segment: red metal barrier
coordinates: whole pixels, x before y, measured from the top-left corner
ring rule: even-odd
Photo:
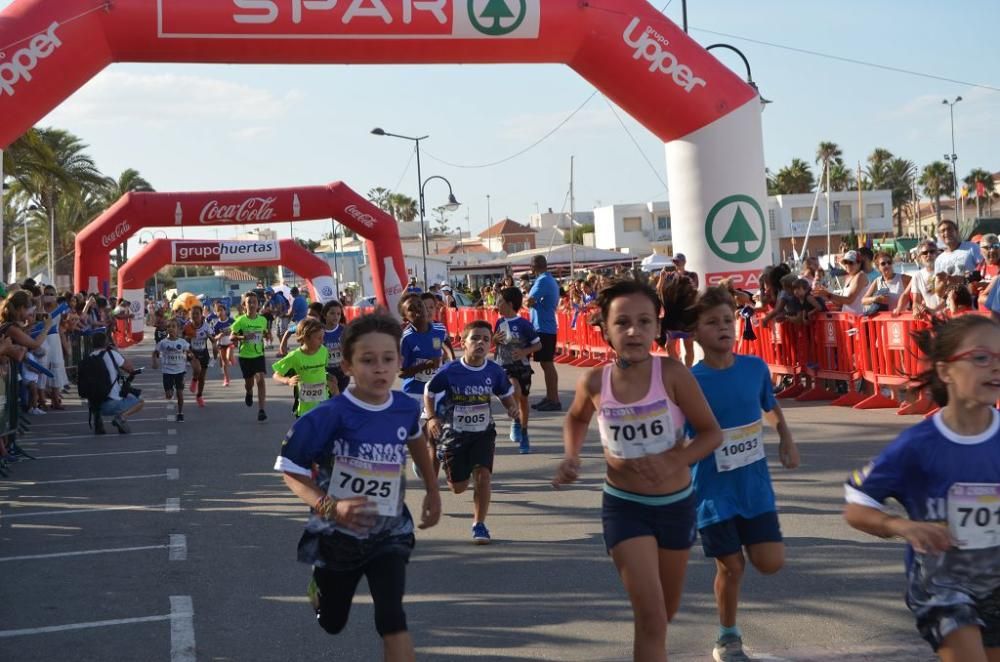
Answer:
[[[812,388],[800,394],[796,399],[800,401],[813,401],[832,400],[832,404],[840,406],[852,406],[865,398],[857,392],[856,383],[861,374],[856,360],[857,338],[857,317],[851,313],[833,312],[816,314],[810,326],[806,372],[814,381]],[[830,380],[846,382],[848,386],[848,393],[841,395],[821,383]]]

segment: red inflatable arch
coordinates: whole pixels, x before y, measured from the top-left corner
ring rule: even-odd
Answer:
[[[0,16],[0,109],[0,148],[6,146],[112,62],[419,64],[456,63],[565,63],[666,142],[674,246],[688,254],[688,268],[705,273],[708,279],[751,271],[769,261],[765,181],[759,104],[757,91],[736,76],[645,0],[219,0],[15,0]]]
[[[168,193],[130,193],[125,195],[78,234],[75,241],[75,286],[77,291],[106,292],[110,289],[110,270],[109,253],[144,227],[215,227],[239,224],[258,224],[333,218],[365,238],[377,299],[393,311],[402,293],[406,273],[396,220],[339,181],[325,186],[235,191]],[[316,299],[326,300],[336,296],[332,280],[317,293]],[[285,263],[299,273],[302,267],[295,261]],[[306,250],[294,255],[315,257]],[[156,267],[170,263],[168,258]],[[119,292],[123,290],[119,276]],[[139,302],[129,298],[135,306]]]
[[[313,300],[324,302],[335,298],[333,279],[329,264],[291,239],[268,241],[187,240],[155,239],[121,267],[118,273],[118,293],[131,303],[134,317],[131,333],[132,342],[136,343],[142,340],[144,328],[142,309],[145,295],[145,283],[163,266],[169,264],[246,265],[263,266],[280,265],[293,268],[295,273],[307,280]]]

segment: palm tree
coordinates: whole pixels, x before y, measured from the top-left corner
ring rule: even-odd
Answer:
[[[392,212],[392,207],[390,199],[391,195],[391,191],[383,187],[375,187],[377,188],[370,189],[367,194],[368,200],[384,211],[391,214]]]
[[[122,172],[117,179],[107,179],[105,185],[96,193],[102,207],[101,211],[109,207],[129,192],[154,192],[155,190],[152,186],[137,170],[130,168]],[[116,266],[121,267],[128,259],[128,243],[124,242],[115,249],[115,258]]]
[[[976,195],[977,213],[977,217],[983,217],[983,208],[984,202],[990,201],[995,190],[995,186],[992,174],[980,168],[972,169],[969,174],[963,181],[968,188],[970,192],[976,193],[978,191],[977,184],[982,184],[985,194],[984,196]]]
[[[897,236],[903,236],[903,210],[911,201],[914,182],[917,170],[916,165],[911,161],[897,157],[890,160],[887,166],[887,186],[891,191],[891,196],[893,211],[893,215],[896,220]]]
[[[816,153],[815,164],[823,164],[823,172],[826,173],[830,170],[831,161],[840,161],[842,156],[842,151],[836,143],[825,141],[819,143]],[[824,184],[820,182],[821,186]]]
[[[895,157],[889,150],[880,147],[874,149],[867,159],[868,167],[864,170],[867,177],[867,185],[870,190],[878,190],[890,188],[888,184],[889,178],[889,163]]]
[[[36,134],[25,141],[27,166],[15,164],[16,173],[13,188],[16,200],[24,207],[34,206],[43,214],[44,222],[40,223],[35,213],[36,234],[48,237],[49,246],[54,246],[56,255],[67,255],[64,249],[65,240],[90,219],[80,217],[81,206],[67,199],[78,197],[82,201],[88,189],[104,187],[107,181],[92,159],[85,151],[87,147],[79,138],[65,130],[50,128],[36,129]],[[46,257],[51,249],[40,251],[39,258]],[[56,256],[52,254],[53,263],[65,270],[70,267],[56,264]],[[50,274],[50,278],[54,283],[56,274]],[[68,215],[60,218],[60,212]]]
[[[940,198],[953,190],[953,179],[952,172],[947,164],[941,161],[935,161],[924,167],[918,182],[923,188],[924,193],[934,201],[937,222],[940,223],[941,217]]]
[[[854,173],[838,158],[830,164],[829,179],[831,191],[843,191],[850,190],[855,180]]]
[[[786,194],[807,193],[813,190],[815,186],[814,177],[809,165],[801,159],[794,158],[789,166],[783,167],[774,177],[774,188],[777,194]]]
[[[417,201],[402,193],[392,193],[389,197],[390,204],[392,209],[391,213],[397,221],[404,222],[411,222],[415,220],[419,214]]]

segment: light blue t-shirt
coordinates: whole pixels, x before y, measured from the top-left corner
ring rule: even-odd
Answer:
[[[308,303],[305,297],[299,295],[294,298],[291,305],[291,322],[298,322],[304,319],[308,313]]]
[[[698,529],[739,516],[750,518],[777,510],[766,457],[743,466],[723,472],[718,472],[717,455],[728,442],[724,441],[718,452],[704,458],[693,467],[693,483],[697,497]],[[773,393],[770,374],[766,364],[758,356],[736,355],[734,365],[724,370],[715,370],[701,361],[690,370],[698,382],[714,415],[723,431],[736,429],[761,421],[762,411],[771,411],[776,403]]]
[[[531,321],[535,329],[540,333],[553,335],[557,334],[556,311],[559,301],[559,285],[549,273],[546,272],[537,277],[529,293],[529,298],[534,298],[535,302],[531,310]]]

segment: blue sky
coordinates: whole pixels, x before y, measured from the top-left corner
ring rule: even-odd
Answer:
[[[292,186],[342,180],[361,193],[379,185],[416,196],[417,180],[411,143],[368,134],[374,125],[404,135],[431,135],[424,147],[423,174],[447,176],[463,206],[451,221],[477,233],[487,226],[487,194],[493,220],[507,216],[523,222],[537,207],[563,210],[568,189],[570,156],[576,156],[576,208],[666,198],[663,143],[619,110],[618,114],[639,145],[637,149],[602,96],[598,94],[560,131],[536,148],[501,166],[477,169],[452,167],[433,158],[466,165],[495,161],[520,151],[557,125],[593,92],[593,87],[564,66],[237,66],[120,64],[112,66],[40,122],[69,129],[86,141],[100,168],[111,175],[133,166],[162,191]],[[879,145],[922,166],[950,151],[948,108],[940,100],[960,95],[965,99],[954,108],[960,177],[974,167],[1000,171],[1000,92],[860,66],[753,43],[742,38],[771,42],[1000,88],[1000,45],[990,30],[1000,23],[1000,3],[987,1],[855,0],[833,3],[768,0],[690,0],[691,35],[703,45],[724,41],[746,53],[763,96],[774,101],[763,114],[766,164],[775,171],[797,156],[812,162],[819,141],[837,141],[852,167]],[[296,225],[295,235],[316,238],[329,230],[329,221]],[[448,189],[438,181],[427,187],[428,209],[444,201]],[[672,0],[664,13],[679,24],[682,0]],[[742,64],[735,55],[714,51],[727,65],[742,73]],[[274,227],[288,237],[288,224]]]

